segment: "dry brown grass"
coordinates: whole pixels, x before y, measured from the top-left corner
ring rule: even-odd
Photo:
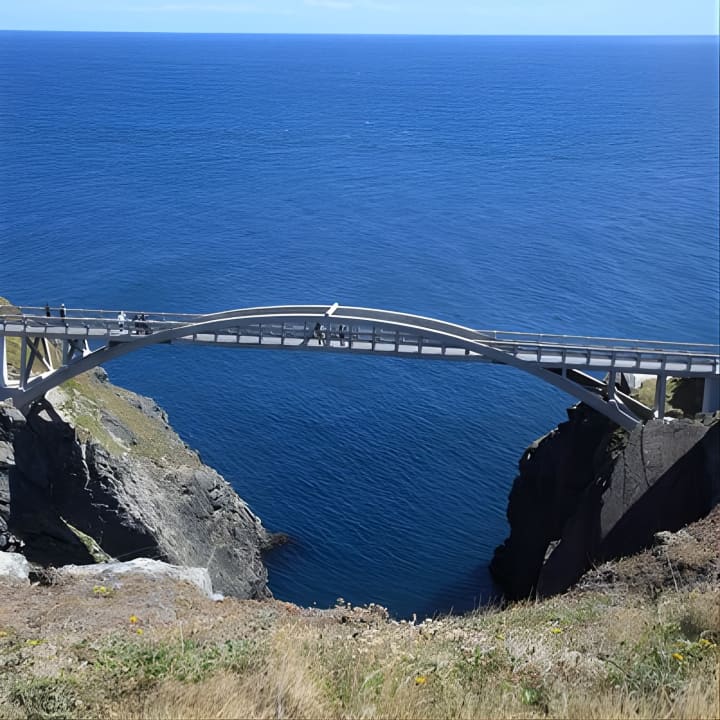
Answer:
[[[641,599],[628,607],[603,597],[564,598],[415,625],[382,620],[362,609],[343,609],[343,616],[280,616],[265,655],[241,673],[215,673],[195,685],[173,680],[160,682],[129,709],[113,708],[113,716],[121,718],[338,718],[516,718],[520,717],[597,718],[717,718],[719,713],[717,660],[718,592],[667,593],[657,604]]]
[[[417,625],[389,620],[381,609],[340,607],[327,611],[310,610],[275,601],[210,601],[191,586],[160,578],[127,578],[110,592],[98,592],[91,581],[67,581],[47,587],[0,588],[0,714],[4,717],[112,717],[127,720],[171,718],[510,718],[525,717],[652,718],[715,718],[719,716],[718,691],[719,589],[669,591],[655,598],[617,593],[582,593],[456,617],[443,617]]]

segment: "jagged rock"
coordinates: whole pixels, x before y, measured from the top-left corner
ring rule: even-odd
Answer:
[[[8,405],[0,407],[0,533],[7,528],[27,543],[23,551],[29,560],[44,566],[94,563],[93,553],[87,542],[89,536],[109,555],[123,560],[144,557],[157,558],[176,565],[207,568],[213,584],[221,593],[246,598],[268,597],[267,574],[260,555],[270,538],[257,517],[219,474],[202,463],[166,425],[168,416],[152,401],[91,378],[93,393],[106,392],[109,406],[121,402],[116,411],[99,400],[94,406],[86,396],[57,389],[48,394],[50,400],[26,418]],[[73,424],[73,416],[86,417],[92,414],[99,432],[107,433],[105,442]],[[154,456],[145,456],[135,447],[146,441],[138,433],[146,429],[161,446]],[[129,428],[127,417],[129,411],[143,413],[138,425]]]
[[[527,450],[520,462],[520,474],[513,483],[508,511],[512,534],[496,551],[490,569],[509,599],[551,595],[568,589],[591,565],[636,552],[652,544],[655,533],[664,530],[674,531],[706,515],[720,497],[720,416],[709,423],[682,419],[667,423],[654,419],[628,433],[618,430],[608,420],[581,404],[570,411],[568,421]]]
[[[514,482],[510,494],[507,513],[511,528],[511,535],[496,551],[490,567],[493,576],[508,598],[517,599],[529,597],[533,593],[549,544],[560,539],[564,526],[588,488],[594,484],[596,478],[593,457],[597,452],[600,457],[613,438],[617,426],[603,416],[581,406],[568,409],[568,421],[530,446],[519,462],[520,473]]]
[[[76,577],[92,577],[105,586],[111,587],[120,580],[124,574],[140,574],[149,575],[154,578],[165,577],[188,582],[195,585],[209,598],[214,599],[218,597],[213,591],[212,583],[207,569],[198,567],[182,567],[147,558],[139,558],[128,562],[116,562],[91,565],[69,565],[59,568],[55,574],[57,579],[61,579],[65,576]]]

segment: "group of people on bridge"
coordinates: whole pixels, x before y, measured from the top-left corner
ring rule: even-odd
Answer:
[[[152,331],[146,317],[145,313],[139,313],[141,314],[134,313],[132,320],[134,334],[151,334]],[[124,331],[127,318],[126,314],[121,310],[117,317],[118,327],[119,331]]]
[[[132,325],[134,334],[151,334],[152,330],[145,313],[135,313],[132,318]],[[127,319],[125,312],[121,310],[117,316],[118,329],[124,332]],[[64,303],[61,303],[57,311],[58,317],[64,321],[67,327],[67,312]],[[46,318],[51,318],[53,314],[53,310],[47,302],[44,309]]]
[[[63,302],[58,309],[58,314],[61,319],[66,319],[66,308]],[[48,303],[46,301],[45,308],[45,316],[49,318],[52,316],[52,311]]]
[[[314,328],[313,337],[317,339],[320,346],[324,340],[328,339],[328,332],[320,322],[317,322]],[[336,333],[342,347],[345,345],[345,335],[348,328],[340,323],[337,328]],[[330,330],[330,334],[332,334],[332,327]]]

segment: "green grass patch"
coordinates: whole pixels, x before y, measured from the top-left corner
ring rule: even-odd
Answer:
[[[101,382],[91,373],[85,373],[62,384],[62,390],[68,395],[68,400],[62,404],[62,410],[72,419],[74,423],[113,454],[117,455],[126,452],[158,462],[169,457],[182,464],[195,466],[200,462],[196,454],[191,452],[167,426],[160,418],[150,417],[137,407],[133,394],[109,383]],[[102,422],[103,414],[113,417],[133,435],[133,442],[121,443]]]
[[[669,377],[666,384],[665,415],[669,417],[693,417],[697,413],[701,411],[703,394],[703,383],[701,379],[693,378],[679,378]],[[632,393],[635,398],[648,407],[653,408],[655,403],[655,395],[657,382],[655,378],[649,378],[643,382],[641,386]]]
[[[93,669],[101,674],[104,680],[123,685],[143,687],[167,680],[197,682],[218,671],[243,672],[259,659],[260,653],[255,643],[248,640],[227,640],[222,643],[198,643],[193,641],[153,642],[115,638],[101,649],[93,662]]]
[[[85,717],[84,704],[80,696],[79,686],[74,680],[67,678],[40,677],[16,681],[9,692],[9,701],[22,713],[17,716],[40,720],[50,720],[58,718],[68,718]]]
[[[111,562],[112,560],[111,556],[104,552],[98,543],[93,538],[72,525],[63,518],[61,518],[64,523],[73,534],[81,541],[88,551],[90,555],[96,563],[104,563]]]

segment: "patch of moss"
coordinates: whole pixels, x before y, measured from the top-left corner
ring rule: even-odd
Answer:
[[[703,391],[703,384],[701,379],[693,378],[680,378],[668,377],[666,385],[666,392],[664,413],[668,417],[693,417],[697,413],[701,411]],[[633,391],[633,396],[649,408],[654,408],[657,382],[656,378],[649,378],[642,383],[640,387]]]
[[[159,418],[150,417],[135,405],[134,394],[100,380],[90,372],[81,375],[63,384],[62,388],[70,400],[62,405],[62,409],[76,425],[84,430],[111,453],[116,455],[125,452],[159,462],[171,456],[176,461],[180,455],[184,464],[195,465],[200,463],[196,454],[191,452],[165,423]],[[112,416],[132,433],[133,442],[126,445],[115,438],[102,422],[102,414]]]
[[[63,522],[68,528],[85,546],[89,553],[96,563],[105,563],[110,562],[114,559],[105,552],[93,538],[72,525],[63,518],[61,518]]]

